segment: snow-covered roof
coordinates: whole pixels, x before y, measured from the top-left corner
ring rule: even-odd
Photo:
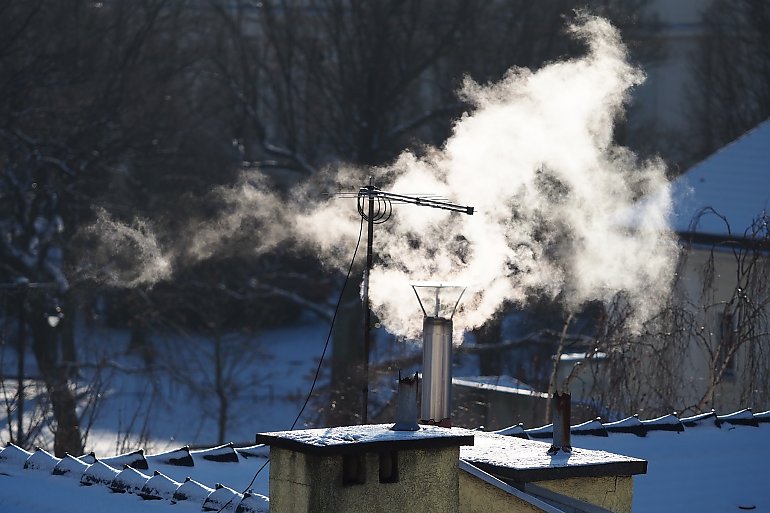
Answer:
[[[493,433],[473,432],[474,447],[461,447],[461,458],[484,470],[510,478],[535,476],[543,468],[556,480],[577,469],[604,466],[604,470],[625,470],[625,475],[641,473],[643,464],[649,469],[646,475],[637,475],[634,481],[633,512],[638,513],[666,511],[695,511],[702,513],[747,510],[770,511],[770,496],[767,492],[767,477],[770,473],[770,412],[754,413],[748,409],[725,415],[710,413],[684,418],[670,415],[642,421],[636,416],[608,424],[595,420],[571,427],[573,453],[547,456],[548,441],[528,440],[538,438],[546,440],[552,435],[552,425],[526,430],[520,425]],[[58,459],[41,449],[31,453],[10,444],[0,452],[0,511],[23,511],[27,513],[138,513],[169,510],[178,513],[218,510],[230,501],[224,511],[248,513],[268,512],[268,448],[260,445],[240,448],[229,445],[202,450],[181,449],[147,456],[141,451],[97,460],[91,455]],[[409,435],[382,433],[380,427],[357,426],[349,433],[374,443],[381,437],[396,438]],[[468,431],[453,429],[460,438],[468,436]],[[252,484],[251,480],[261,467],[266,466]],[[423,430],[430,437],[433,429]]]
[[[727,226],[721,216],[727,220],[733,236],[741,236],[757,216],[768,210],[770,202],[770,123],[769,119],[691,168],[675,180],[672,185],[673,201],[673,226],[675,231],[683,233],[692,231],[699,234],[723,236],[728,234]]]
[[[474,432],[466,429],[456,428],[445,428],[427,425],[420,426],[416,431],[398,431],[390,429],[393,424],[379,424],[377,425],[362,425],[263,433],[257,434],[257,442],[293,450],[299,452],[321,455],[329,455],[356,452],[387,450],[400,450],[432,448],[466,445],[474,445]]]
[[[575,477],[599,477],[644,474],[647,469],[647,462],[642,459],[598,450],[575,448],[569,453],[549,454],[550,444],[521,438],[491,433],[477,433],[475,446],[461,447],[460,455],[461,459],[495,476],[520,482],[563,479]]]
[[[228,504],[224,511],[248,513],[268,512],[268,468],[264,469],[252,484],[252,479],[268,461],[269,449],[261,445],[238,448],[228,445],[197,451],[186,447],[165,453],[145,456],[142,451],[97,460],[92,454],[76,458],[69,456],[60,459],[40,449],[30,453],[14,445],[8,445],[0,454],[0,511],[23,511],[29,513],[102,513],[135,513],[164,510],[164,505],[173,506],[173,511],[179,513],[206,510],[215,511]]]
[[[727,415],[717,415],[713,412],[685,418],[668,415],[654,419],[642,420],[635,416],[616,422],[603,424],[597,420],[573,426],[571,440],[573,447],[611,452],[643,459],[648,462],[648,473],[634,478],[633,513],[648,513],[666,511],[695,511],[703,513],[749,510],[770,512],[770,496],[767,479],[770,474],[770,412],[754,414],[749,408]],[[552,425],[526,430],[519,425],[498,432],[518,437],[539,438],[548,441],[552,435]]]

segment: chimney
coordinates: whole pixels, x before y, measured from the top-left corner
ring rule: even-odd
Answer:
[[[466,288],[460,285],[429,282],[411,284],[424,314],[423,327],[423,351],[421,409],[421,421],[426,424],[432,424],[444,427],[451,427],[451,393],[452,335],[453,327],[452,318]]]
[[[418,417],[417,412],[417,399],[419,379],[417,373],[402,379],[399,372],[399,376],[396,409],[396,422],[390,429],[394,431],[417,431],[420,429],[417,421]]]

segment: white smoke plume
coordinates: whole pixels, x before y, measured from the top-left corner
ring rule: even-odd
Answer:
[[[105,211],[99,208],[96,222],[87,228],[86,235],[93,236],[99,243],[95,254],[91,254],[90,258],[96,261],[110,261],[109,265],[96,269],[91,269],[86,273],[89,277],[100,280],[112,285],[130,288],[151,284],[170,278],[173,271],[171,258],[161,247],[153,230],[146,220],[136,218],[131,226],[115,220]]]
[[[392,167],[394,191],[413,189],[415,183],[477,208],[479,213],[471,217],[403,209],[386,236],[379,236],[378,255],[389,264],[378,267],[372,277],[372,296],[376,311],[400,334],[420,325],[413,317],[403,322],[412,305],[391,299],[415,277],[468,284],[465,307],[455,323],[467,328],[481,325],[507,301],[522,305],[534,294],[560,295],[569,311],[590,300],[608,301],[622,290],[636,313],[634,328],[652,313],[670,285],[677,248],[667,224],[671,204],[664,164],[658,160],[640,163],[629,150],[612,144],[614,123],[622,114],[630,89],[644,80],[642,72],[631,65],[617,31],[604,19],[584,16],[569,30],[588,45],[588,54],[581,58],[550,64],[535,72],[513,68],[500,83],[484,86],[466,80],[462,93],[475,109],[458,121],[444,147],[425,160],[405,155]],[[636,212],[629,227],[628,216],[636,199],[655,193],[642,212]],[[419,233],[422,241],[417,248],[408,241]]]
[[[664,165],[660,160],[640,161],[630,150],[613,144],[614,123],[621,118],[631,88],[643,82],[643,73],[630,64],[617,30],[601,18],[582,16],[568,30],[588,46],[584,57],[547,64],[539,70],[511,69],[498,84],[482,85],[467,79],[460,94],[472,107],[456,124],[446,144],[419,157],[406,152],[390,167],[370,170],[377,186],[395,193],[431,193],[477,209],[473,216],[411,205],[394,205],[392,220],[375,227],[374,250],[377,262],[370,278],[370,298],[373,309],[389,332],[409,337],[419,334],[422,316],[409,283],[416,281],[458,282],[467,286],[462,308],[454,318],[457,329],[468,329],[481,325],[507,303],[522,305],[535,296],[559,297],[571,312],[589,300],[607,301],[622,291],[635,312],[636,327],[652,313],[670,286],[677,249],[668,225],[670,198]],[[317,190],[303,189],[280,201],[259,181],[244,178],[237,186],[217,191],[231,207],[216,219],[195,225],[191,245],[170,255],[154,250],[146,252],[156,277],[173,262],[210,257],[245,227],[255,227],[254,251],[267,251],[286,240],[311,247],[324,261],[343,270],[357,238],[361,222],[352,199],[318,200]],[[334,169],[325,179],[340,189],[355,191],[362,186],[361,173]],[[643,207],[632,207],[637,199],[648,195]]]

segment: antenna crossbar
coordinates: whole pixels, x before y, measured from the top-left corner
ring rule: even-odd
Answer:
[[[372,185],[360,188],[358,198],[365,197],[372,199],[379,198],[395,202],[413,204],[451,211],[463,213],[470,215],[474,214],[474,207],[470,206],[465,206],[425,196],[413,196],[384,191]]]

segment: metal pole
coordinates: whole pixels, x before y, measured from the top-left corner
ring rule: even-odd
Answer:
[[[368,403],[369,361],[369,356],[371,344],[371,313],[369,297],[369,283],[370,275],[373,265],[373,238],[374,216],[374,199],[371,188],[368,200],[368,222],[367,259],[364,283],[364,350],[363,373],[364,382],[362,389],[362,424],[368,424]]]

